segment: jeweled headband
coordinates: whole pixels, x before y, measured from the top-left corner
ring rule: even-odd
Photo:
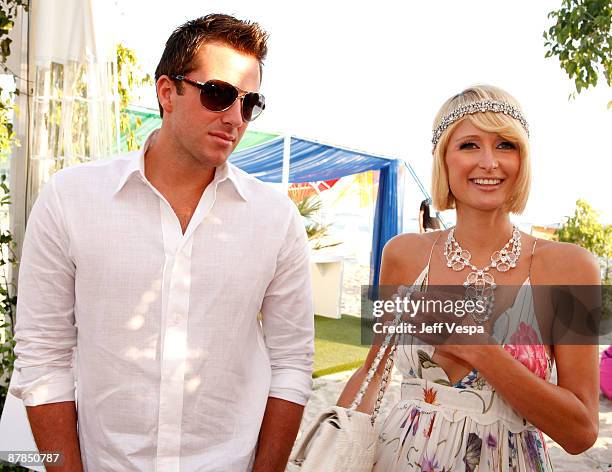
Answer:
[[[498,113],[503,113],[512,117],[519,121],[529,137],[529,130],[527,122],[520,110],[512,105],[506,102],[491,100],[481,100],[460,106],[444,116],[438,125],[433,131],[432,142],[434,149],[444,131],[453,123],[467,115],[482,112],[492,111]]]

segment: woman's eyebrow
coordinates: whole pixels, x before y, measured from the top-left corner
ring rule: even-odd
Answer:
[[[453,141],[454,143],[468,139],[477,139],[481,138],[477,135],[466,135],[457,138]]]

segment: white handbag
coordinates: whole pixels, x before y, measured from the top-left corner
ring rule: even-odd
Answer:
[[[371,472],[373,465],[377,436],[371,420],[371,416],[365,413],[353,411],[343,407],[333,406],[318,416],[301,439],[287,466],[286,471],[291,472],[338,472],[342,471]]]
[[[377,438],[375,423],[389,378],[393,363],[395,348],[393,341],[394,334],[388,333],[378,351],[355,399],[349,408],[332,406],[318,416],[305,431],[291,455],[285,472],[369,472],[373,469]],[[391,343],[391,348],[385,366],[374,410],[371,415],[356,411],[376,371],[385,352]],[[395,326],[400,322],[401,313],[396,313],[394,321]],[[400,294],[403,290],[413,291],[400,286]]]

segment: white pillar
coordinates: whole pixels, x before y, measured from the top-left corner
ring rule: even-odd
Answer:
[[[282,190],[284,194],[288,194],[289,180],[290,159],[291,149],[291,134],[285,134],[284,139],[283,155],[282,178]]]

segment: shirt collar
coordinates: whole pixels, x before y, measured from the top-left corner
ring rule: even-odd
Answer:
[[[225,180],[229,180],[233,185],[235,189],[238,194],[244,201],[248,201],[244,188],[243,184],[241,181],[241,177],[236,170],[234,165],[226,161],[225,163],[217,167],[215,173],[215,177],[213,181],[219,183]]]
[[[144,170],[144,157],[147,150],[154,141],[159,130],[155,130],[150,133],[141,149],[137,151],[135,156],[133,152],[128,155],[128,163],[123,170],[116,188],[114,194],[118,193],[125,185],[129,179],[136,175],[140,177],[143,182],[147,182]],[[241,177],[237,171],[234,165],[226,161],[226,162],[216,168],[214,178],[211,184],[215,184],[228,180],[232,183],[237,193],[244,201],[248,201],[241,181]]]
[[[118,193],[125,185],[130,178],[135,175],[139,175],[142,181],[146,183],[146,179],[144,171],[144,158],[146,151],[155,139],[158,130],[155,130],[149,134],[142,148],[136,152],[128,153],[126,156],[128,161],[121,173],[118,184],[113,193],[114,194]]]

